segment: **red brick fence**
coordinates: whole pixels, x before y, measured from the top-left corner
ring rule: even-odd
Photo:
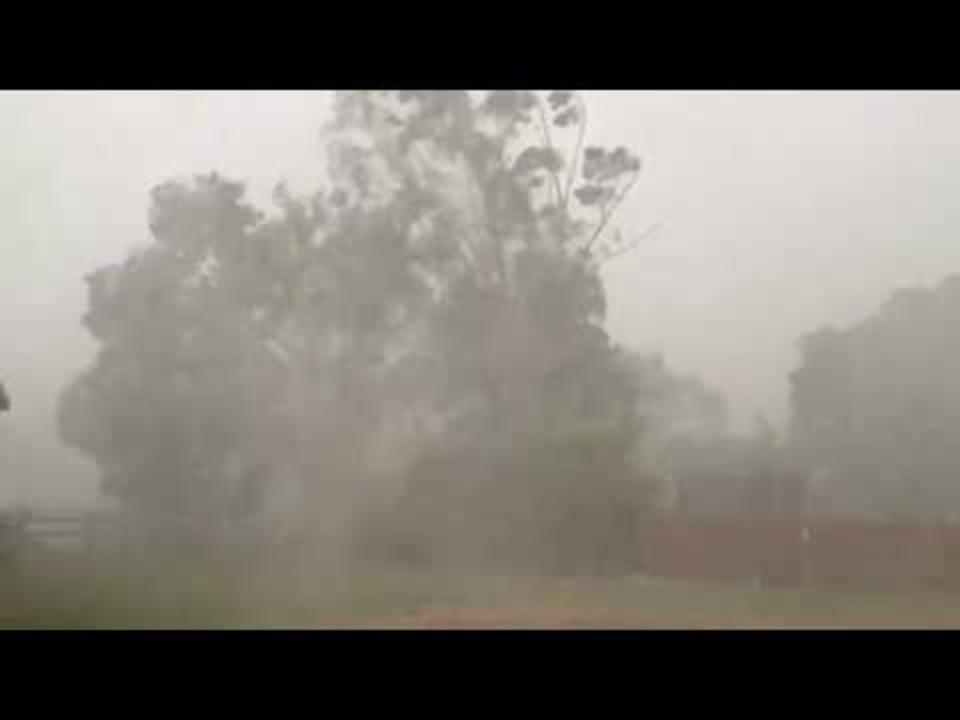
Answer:
[[[668,517],[658,519],[649,525],[645,544],[644,570],[652,575],[664,577],[740,580],[755,580],[767,585],[796,585],[908,588],[960,588],[960,527],[942,524],[902,525],[846,521],[775,521],[763,518],[713,519]]]

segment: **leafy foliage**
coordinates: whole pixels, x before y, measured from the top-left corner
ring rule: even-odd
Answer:
[[[531,460],[499,450],[517,442],[542,449],[585,434],[615,439],[611,468],[637,435],[635,383],[603,329],[605,298],[599,274],[606,226],[640,170],[639,161],[623,148],[582,150],[586,109],[575,93],[390,91],[339,93],[325,138],[329,167],[328,186],[311,196],[297,199],[282,184],[274,195],[277,211],[269,217],[246,202],[242,185],[213,175],[154,189],[149,223],[154,242],[122,264],[106,266],[90,276],[87,327],[101,345],[95,362],[65,390],[61,409],[63,437],[98,460],[107,489],[147,513],[226,518],[257,508],[250,498],[269,497],[282,478],[294,484],[298,510],[313,527],[350,515],[346,504],[382,470],[377,464],[401,446],[411,462],[447,446],[497,454],[512,484],[527,476],[505,469]],[[566,128],[577,134],[572,152],[564,153],[555,135]],[[583,202],[598,187],[610,201]],[[601,482],[584,471],[581,483]]]
[[[640,556],[642,520],[649,509],[651,484],[626,462],[624,450],[606,437],[584,434],[578,437],[554,438],[499,447],[482,447],[474,443],[442,449],[423,457],[414,468],[403,495],[387,514],[371,517],[360,536],[366,551],[375,557],[418,567],[525,571],[583,574],[637,571]]]
[[[954,367],[960,339],[955,319],[960,306],[960,278],[950,277],[933,290],[914,289],[897,292],[874,316],[847,330],[824,329],[806,337],[802,344],[802,365],[793,375],[793,443],[819,486],[817,501],[821,511],[877,517],[940,518],[954,516],[960,511],[960,488],[954,471],[960,462],[956,440],[960,431],[960,387]]]

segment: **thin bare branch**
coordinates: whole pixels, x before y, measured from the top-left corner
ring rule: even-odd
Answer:
[[[618,257],[634,250],[642,241],[650,236],[654,233],[662,226],[662,222],[658,222],[642,232],[633,240],[629,244],[619,248],[605,256],[602,260],[603,263],[607,263]]]
[[[537,106],[544,141],[551,152],[556,153],[549,130],[548,123],[542,100],[539,96],[536,96]],[[562,202],[563,196],[558,175],[556,171],[551,170],[550,172],[556,197],[556,203]]]
[[[589,253],[592,247],[608,224],[610,220],[615,214],[620,205],[641,176],[638,170],[631,179],[616,196],[610,205],[609,210],[605,211],[597,227],[589,240],[584,247],[584,251]]]
[[[576,97],[580,114],[578,120],[578,138],[568,172],[565,190],[562,201],[564,212],[569,206],[569,202],[572,192],[572,187],[575,180],[584,141],[587,121],[586,107],[578,93]]]

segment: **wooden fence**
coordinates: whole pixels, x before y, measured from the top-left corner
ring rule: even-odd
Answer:
[[[909,589],[926,588],[960,588],[960,527],[944,524],[887,524],[834,520],[778,521],[761,518],[718,519],[663,517],[648,525],[645,541],[644,571],[654,576],[698,579],[752,580],[769,585],[877,587]]]
[[[771,586],[859,587],[912,589],[929,588],[960,590],[960,526],[947,524],[886,524],[841,520],[811,519],[779,520],[761,516],[723,519],[675,515],[658,517],[645,525],[642,557],[637,570],[655,577],[752,581]],[[115,515],[74,511],[36,511],[22,513],[0,513],[0,559],[12,557],[24,546],[47,543],[68,544],[86,552],[129,543]]]
[[[104,543],[108,538],[110,532],[116,525],[116,520],[113,516],[99,512],[63,510],[36,510],[34,511],[12,511],[0,512],[0,558],[8,558],[14,556],[28,546],[39,544],[67,545],[87,551],[92,551]]]

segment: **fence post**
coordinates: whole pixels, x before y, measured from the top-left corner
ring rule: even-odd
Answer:
[[[87,513],[81,514],[81,520],[84,552],[89,556],[93,553],[94,545],[94,535],[93,516]]]
[[[937,541],[936,545],[939,552],[941,565],[940,572],[940,582],[942,588],[950,590],[954,589],[953,584],[952,561],[952,534],[950,530],[949,522],[941,519],[935,526]]]
[[[811,556],[811,534],[808,523],[804,522],[801,527],[800,532],[800,549],[801,571],[801,583],[804,588],[809,588],[812,583]]]

